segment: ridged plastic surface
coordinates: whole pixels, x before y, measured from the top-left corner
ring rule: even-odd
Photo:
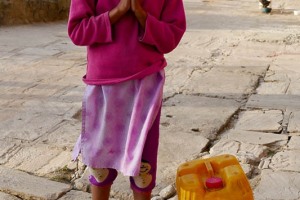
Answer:
[[[253,200],[253,193],[247,178],[237,159],[234,156],[226,154],[206,159],[200,159],[188,162],[180,165],[177,171],[176,184],[178,195],[178,200]],[[223,187],[215,189],[207,187],[206,182],[208,179],[213,177],[221,178],[223,182]]]

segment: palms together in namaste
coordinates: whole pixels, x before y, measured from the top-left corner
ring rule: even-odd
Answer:
[[[131,11],[136,12],[141,9],[142,9],[141,4],[141,0],[120,0],[120,1],[117,7],[121,10],[120,11],[124,12],[125,13],[129,10],[133,10]]]
[[[142,26],[143,27],[145,27],[145,24],[147,15],[146,11],[142,8],[141,4],[141,0],[120,0],[119,4],[112,10],[110,12],[110,19],[112,24],[116,22],[125,14],[130,10],[134,13],[139,22]]]

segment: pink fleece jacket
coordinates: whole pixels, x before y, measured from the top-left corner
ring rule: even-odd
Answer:
[[[133,13],[130,11],[114,25],[111,25],[108,13],[118,4],[120,0],[72,0],[71,3],[68,27],[68,32],[70,37],[74,44],[82,46],[87,46],[87,72],[83,79],[86,84],[95,85],[112,84],[132,79],[140,79],[152,73],[157,72],[164,68],[167,64],[163,54],[171,52],[177,46],[183,35],[186,29],[186,23],[184,9],[182,0],[142,0],[142,5],[147,13],[146,25],[145,30],[142,29]]]

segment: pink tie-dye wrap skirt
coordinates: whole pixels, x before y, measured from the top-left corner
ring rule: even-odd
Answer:
[[[73,159],[76,159],[81,152],[83,163],[90,167],[97,168],[112,168],[117,170],[128,176],[134,176],[138,175],[140,169],[141,159],[148,132],[160,111],[162,101],[163,87],[165,79],[164,70],[161,70],[160,72],[152,74],[142,79],[135,80],[131,80],[117,84],[96,86],[97,85],[87,85],[83,101],[82,120],[82,132],[74,148],[73,155]]]

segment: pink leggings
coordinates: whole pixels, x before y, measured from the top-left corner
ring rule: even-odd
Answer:
[[[157,158],[159,139],[159,132],[160,114],[160,110],[151,128],[148,133],[147,139],[143,151],[140,171],[139,175],[134,177],[130,177],[131,188],[136,191],[141,192],[151,192],[155,186],[157,166]],[[99,183],[93,175],[89,176],[90,183],[96,186],[101,187],[109,185],[112,185],[117,176],[117,170],[108,168],[108,174],[105,179],[100,182]]]

